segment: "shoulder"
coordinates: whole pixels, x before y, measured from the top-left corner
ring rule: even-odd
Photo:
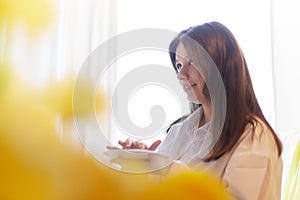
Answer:
[[[229,186],[231,192],[239,197],[248,197],[252,199],[258,199],[262,196],[273,196],[270,199],[280,196],[280,188],[281,178],[282,162],[281,158],[278,154],[277,147],[272,131],[261,119],[257,119],[257,123],[249,124],[246,128],[236,147],[228,156],[228,161],[223,179]],[[241,180],[247,180],[247,184],[241,182]]]
[[[237,148],[242,151],[245,150],[257,152],[257,153],[269,155],[269,154],[273,155],[273,154],[277,155],[277,147],[272,130],[261,120],[258,118],[255,119],[258,121],[254,121],[253,124],[248,124],[245,129],[240,140]]]

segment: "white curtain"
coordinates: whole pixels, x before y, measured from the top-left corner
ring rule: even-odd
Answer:
[[[300,154],[296,152],[296,146],[300,139],[300,119],[299,115],[300,111],[300,66],[299,61],[300,31],[300,12],[299,14],[300,5],[299,1],[293,0],[273,0],[273,25],[272,32],[273,36],[272,40],[274,80],[276,113],[276,127],[282,139],[284,145],[283,154],[283,159],[284,163],[282,193],[284,199],[299,199],[300,192],[299,185],[299,181],[293,181],[289,177],[293,177],[297,179],[297,170],[300,175],[299,168],[295,171],[291,171],[292,167],[291,164],[297,160],[299,161],[300,158],[295,158]],[[291,189],[293,188],[298,188],[295,190]],[[297,151],[299,152],[299,147]]]
[[[16,72],[33,87],[43,90],[47,86],[49,82],[54,81],[62,80],[72,75],[76,75],[81,68],[85,60],[93,50],[106,40],[116,33],[117,17],[116,1],[106,0],[49,0],[52,7],[50,8],[53,12],[53,18],[49,23],[36,31],[29,28],[22,22],[17,20],[12,24],[2,23],[0,29],[0,59],[7,59]],[[70,142],[79,143],[74,136],[75,130],[72,123],[65,124],[58,117],[58,122],[59,132],[62,142],[66,143]]]
[[[300,3],[295,0],[289,0],[285,1],[281,0],[273,0],[273,38],[272,42],[273,46],[273,58],[274,78],[276,97],[276,112],[277,130],[281,133],[291,132],[300,130],[300,122],[298,114],[300,111],[300,81],[299,77],[300,71],[299,56],[299,52],[298,48],[300,44],[300,14],[298,11],[300,7]]]

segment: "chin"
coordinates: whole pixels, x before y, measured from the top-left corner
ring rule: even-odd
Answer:
[[[202,104],[206,101],[204,99],[200,99],[195,96],[191,96],[193,95],[187,97],[190,102],[193,103],[198,104]]]
[[[197,98],[188,96],[188,100],[193,103],[198,104],[200,104],[199,100]]]

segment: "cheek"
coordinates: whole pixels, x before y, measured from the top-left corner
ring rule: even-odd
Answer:
[[[204,92],[205,88],[204,90],[206,84],[205,83],[203,79],[200,79],[197,84],[197,87],[194,88],[194,92],[198,95],[196,96],[206,96],[205,91]]]
[[[204,91],[204,89],[206,84],[203,77],[202,76],[199,72],[199,71],[194,68],[191,68],[195,70],[191,73],[192,75],[191,79],[195,81],[191,81],[198,84],[196,85],[198,86],[194,87],[194,91],[198,97],[207,96],[203,93]]]
[[[202,79],[200,80],[198,86],[199,84],[199,88],[203,89],[205,85],[205,81]]]
[[[197,85],[200,90],[202,91],[205,85],[205,82],[203,78],[199,73],[196,78]]]

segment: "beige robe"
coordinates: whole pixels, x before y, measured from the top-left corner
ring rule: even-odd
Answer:
[[[158,152],[167,155],[174,160],[178,160],[189,166],[193,167],[197,166],[212,173],[213,175],[218,177],[232,195],[238,199],[246,199],[253,200],[260,199],[275,200],[280,199],[281,195],[282,158],[278,156],[275,141],[270,130],[262,123],[257,125],[254,132],[249,124],[241,138],[232,151],[224,155],[217,160],[209,162],[202,162],[197,155],[203,143],[205,142],[203,138],[207,132],[208,126],[206,125],[198,129],[198,120],[202,111],[201,109],[196,111],[187,119],[183,123],[175,125],[171,128],[163,143],[159,147]]]
[[[226,154],[219,159],[208,163],[204,163],[198,164],[210,171],[215,175],[221,178],[223,184],[227,187],[229,192],[238,199],[244,199],[255,200],[257,199],[276,200],[281,198],[281,188],[282,166],[282,161],[281,157],[278,157],[276,146],[270,131],[265,126],[262,131],[262,127],[258,125],[253,134],[251,128],[248,128],[234,150]],[[254,133],[254,137],[252,137]]]

